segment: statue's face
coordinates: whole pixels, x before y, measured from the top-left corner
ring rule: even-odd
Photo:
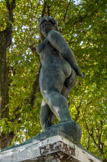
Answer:
[[[49,21],[44,21],[40,26],[41,33],[42,33],[44,37],[48,37],[47,36],[49,32],[49,31],[54,30],[55,30],[55,28],[53,24]]]

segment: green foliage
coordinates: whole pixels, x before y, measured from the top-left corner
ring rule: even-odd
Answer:
[[[98,156],[103,158],[107,156],[107,150],[106,133],[107,129],[106,120],[106,80],[105,76],[106,72],[106,31],[105,2],[96,0],[82,0],[80,4],[76,5],[73,1],[67,1],[61,0],[57,1],[53,0],[47,0],[47,7],[43,13],[43,1],[37,0],[39,1],[16,0],[16,7],[14,11],[14,19],[12,39],[12,43],[11,47],[7,50],[7,60],[9,71],[9,77],[10,81],[9,94],[10,99],[9,102],[9,119],[5,118],[0,121],[1,129],[0,131],[6,133],[12,131],[16,134],[12,142],[13,145],[16,141],[20,143],[36,135],[41,129],[39,118],[39,114],[42,97],[39,91],[36,92],[35,97],[35,103],[33,107],[29,104],[29,100],[34,80],[38,73],[40,64],[39,58],[36,52],[32,52],[30,48],[32,46],[36,46],[39,42],[38,19],[43,14],[46,16],[50,14],[53,17],[57,20],[58,24],[59,30],[63,35],[73,50],[75,54],[79,64],[83,72],[85,72],[85,78],[83,79],[78,78],[77,83],[75,87],[70,93],[68,97],[69,107],[72,118],[77,121],[80,125],[83,133],[82,138],[82,145],[94,154]],[[0,32],[6,28],[7,16],[5,1],[0,1]]]
[[[6,4],[5,1],[1,1],[0,4],[0,31],[1,31],[6,27],[6,23],[8,19],[7,16]]]

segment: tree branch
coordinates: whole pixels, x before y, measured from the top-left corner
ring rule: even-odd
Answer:
[[[87,131],[89,135],[92,139],[95,145],[98,149],[101,155],[104,156],[103,147],[102,149],[101,143],[97,143],[94,137],[93,133],[93,129],[92,127],[92,132],[90,132],[89,128],[86,122],[85,121],[85,126]]]
[[[38,73],[35,80],[34,81],[32,88],[31,95],[30,94],[29,105],[30,103],[32,108],[33,107],[35,99],[35,96],[36,92],[39,92],[39,71]],[[40,72],[40,67],[39,70]]]
[[[6,6],[9,12],[10,8],[9,0],[6,0]]]
[[[47,13],[49,17],[50,15],[50,7],[51,6],[47,5]]]
[[[14,21],[13,16],[13,9],[15,8],[16,4],[16,0],[14,0],[10,3],[9,4],[9,0],[6,0],[6,6],[8,11],[9,17],[9,21],[13,22]]]
[[[100,141],[101,139],[102,131],[103,121],[100,121],[101,128],[100,137]]]
[[[47,5],[47,1],[45,0],[44,1],[43,8],[41,16],[44,17]]]
[[[77,113],[75,117],[75,121],[77,121],[79,117],[80,113],[80,109],[82,102],[82,98],[79,104],[80,105],[76,107]]]
[[[65,12],[63,21],[65,22],[65,20],[67,13],[68,9],[70,5],[70,1],[68,4]]]

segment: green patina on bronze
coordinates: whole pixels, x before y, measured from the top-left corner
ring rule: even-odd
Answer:
[[[81,73],[81,72],[80,68],[77,63],[76,59],[72,50],[66,42],[62,35],[57,31],[58,27],[56,22],[53,17],[48,16],[50,17],[44,17],[39,20],[39,28],[42,42],[36,47],[38,53],[40,57],[41,65],[42,63],[40,74],[40,80],[39,78],[40,84],[40,88],[43,99],[41,107],[40,117],[41,125],[44,132],[46,130],[54,124],[53,120],[55,116],[57,117],[60,123],[60,125],[59,125],[63,131],[63,132],[67,132],[65,127],[61,123],[65,122],[66,128],[67,126],[66,122],[67,124],[70,120],[70,122],[72,126],[72,129],[69,124],[69,131],[67,134],[71,136],[71,134],[77,138],[75,141],[80,142],[81,132],[81,130],[79,126],[76,127],[80,133],[79,134],[79,141],[77,136],[76,135],[76,131],[73,130],[73,126],[74,122],[77,125],[72,119],[69,112],[67,100],[66,98],[71,89],[73,88],[76,82],[78,76],[83,77],[85,76]]]

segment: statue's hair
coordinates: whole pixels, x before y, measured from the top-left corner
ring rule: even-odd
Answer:
[[[50,16],[46,16],[48,17],[42,17],[42,18],[38,20],[39,25],[39,29],[41,40],[45,39],[44,38],[44,37],[41,33],[41,27],[40,29],[41,24],[45,21],[50,21],[54,26],[57,31],[58,31],[58,26],[56,20]]]

